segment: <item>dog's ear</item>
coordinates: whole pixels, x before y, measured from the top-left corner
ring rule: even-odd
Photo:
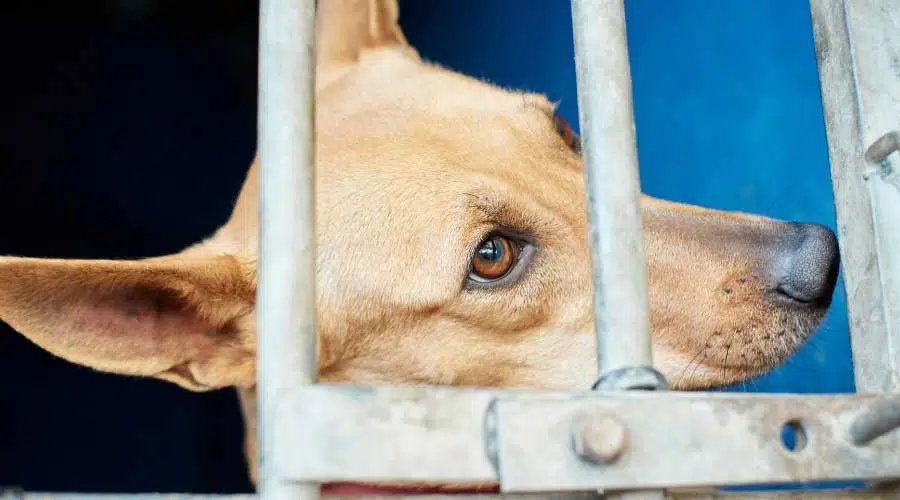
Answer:
[[[0,318],[37,345],[66,360],[102,371],[120,374],[157,377],[196,391],[253,384],[254,373],[255,339],[246,333],[252,319],[255,289],[253,273],[231,256],[174,256],[133,261],[43,259],[0,256]]]
[[[417,52],[408,44],[398,23],[399,11],[397,0],[317,0],[316,49],[318,80],[318,86],[322,87],[356,64],[366,50],[388,48],[397,50],[417,60]]]

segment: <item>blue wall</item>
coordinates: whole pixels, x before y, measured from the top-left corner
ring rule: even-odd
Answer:
[[[836,229],[825,136],[808,4],[804,1],[764,0],[626,0],[626,9],[642,187],[653,196],[718,208],[760,213],[780,218],[822,223]],[[425,57],[462,72],[502,85],[540,91],[559,101],[561,114],[574,126],[578,121],[569,2],[557,1],[410,0],[401,3],[401,21],[409,39]],[[832,311],[813,339],[783,367],[770,374],[730,390],[808,393],[854,391],[843,283],[841,279]]]

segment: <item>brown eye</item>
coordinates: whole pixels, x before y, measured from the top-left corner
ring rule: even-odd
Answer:
[[[471,277],[479,281],[492,281],[503,277],[512,269],[518,258],[518,247],[506,237],[496,235],[488,238],[478,247],[472,260]]]
[[[577,153],[581,153],[581,145],[579,137],[562,117],[558,115],[554,115],[554,124],[558,133],[568,147]]]

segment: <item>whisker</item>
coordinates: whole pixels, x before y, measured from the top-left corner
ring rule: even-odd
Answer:
[[[704,350],[704,356],[694,365],[694,369],[692,370],[687,383],[689,386],[693,380],[694,376],[703,363],[708,357],[708,350]]]
[[[685,366],[676,381],[675,385],[678,386],[683,379],[685,374],[693,365],[696,360],[702,355],[707,352],[709,340],[715,335],[715,331],[706,338],[701,348]]]
[[[722,367],[722,375],[723,379],[725,379],[727,375],[727,362],[731,347],[731,343],[729,341],[726,345],[726,350]]]

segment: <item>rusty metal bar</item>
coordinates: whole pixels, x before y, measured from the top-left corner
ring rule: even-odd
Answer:
[[[584,159],[585,193],[588,216],[588,234],[591,256],[597,354],[599,375],[595,388],[603,390],[660,389],[665,387],[665,380],[653,368],[647,276],[640,216],[640,193],[624,7],[624,0],[572,0],[572,13],[578,101]],[[661,490],[608,494],[620,498],[647,500],[664,498]],[[589,429],[573,429],[576,449],[589,449],[579,440],[591,434]]]
[[[291,0],[261,0],[259,34],[259,107],[258,130],[260,230],[257,309],[258,355],[258,488],[262,500],[315,500],[319,498],[319,484],[288,482],[270,457],[277,453],[285,428],[276,424],[276,410],[287,391],[315,382],[316,378],[314,193],[314,48],[315,2]],[[292,425],[303,425],[296,420]]]

